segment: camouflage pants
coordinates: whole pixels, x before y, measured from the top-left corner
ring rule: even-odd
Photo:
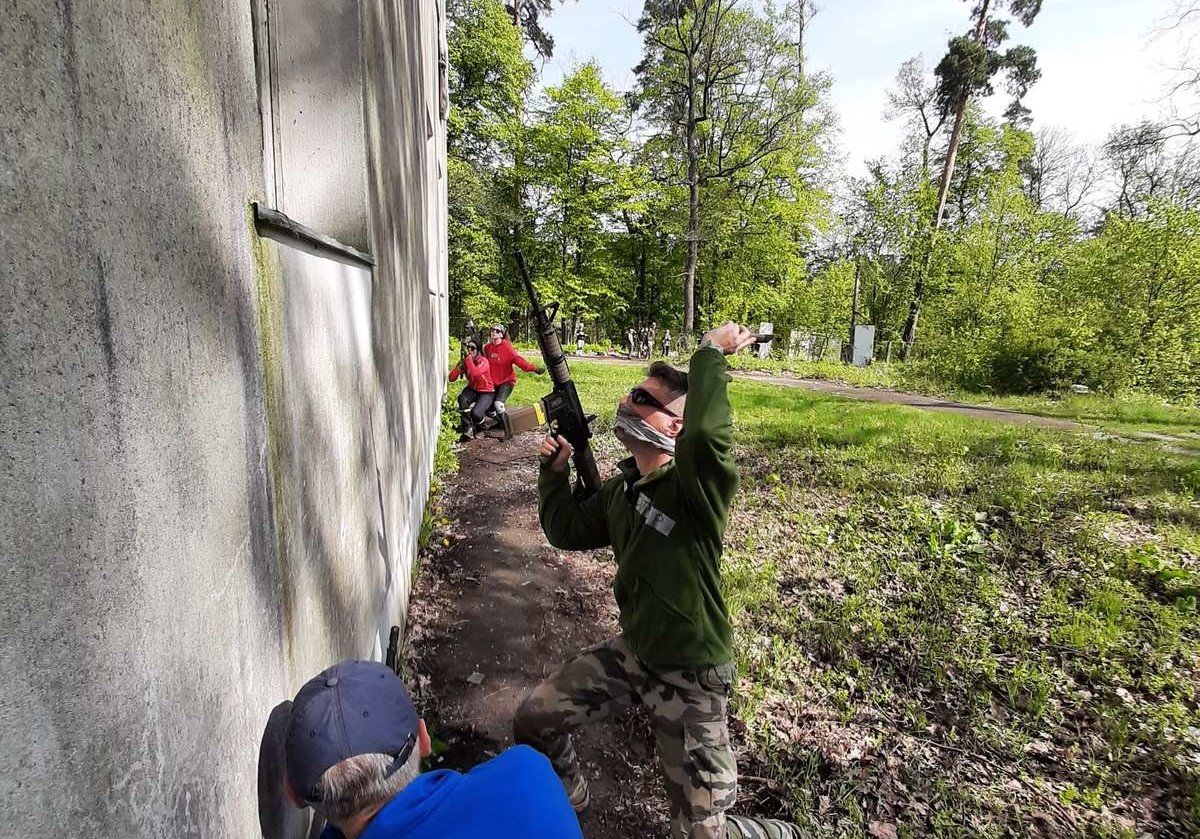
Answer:
[[[531,745],[548,756],[569,791],[576,787],[582,773],[569,732],[586,723],[611,717],[639,703],[647,707],[652,718],[657,748],[672,810],[672,836],[676,839],[799,839],[797,828],[787,823],[740,816],[726,816],[725,811],[735,803],[737,791],[737,767],[728,736],[727,707],[734,674],[732,664],[677,670],[652,670],[641,663],[619,636],[580,652],[539,685],[521,704],[514,719],[515,741]]]

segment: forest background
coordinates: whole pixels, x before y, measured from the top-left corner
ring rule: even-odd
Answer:
[[[1036,53],[1019,42],[1022,28],[1036,26],[1041,0],[987,0],[963,5],[963,28],[936,63],[915,57],[899,65],[883,119],[904,126],[901,145],[854,177],[839,167],[838,131],[829,75],[806,68],[804,31],[821,18],[807,0],[775,6],[731,0],[648,0],[635,24],[643,53],[630,90],[614,90],[594,62],[578,63],[555,85],[537,89],[536,66],[554,47],[544,25],[554,0],[448,0],[450,87],[449,151],[451,316],[454,330],[500,321],[521,335],[526,304],[510,254],[524,251],[543,299],[560,301],[565,339],[583,330],[591,346],[625,345],[628,329],[671,330],[677,349],[717,322],[774,323],[776,354],[785,355],[794,330],[821,345],[849,336],[853,323],[875,325],[877,353],[904,360],[903,368],[948,388],[999,393],[1051,393],[1077,384],[1114,395],[1136,391],[1194,405],[1200,390],[1200,114],[1169,105],[1200,94],[1200,55],[1183,54],[1159,120],[1115,125],[1098,148],[1078,143],[1065,130],[1037,127],[1022,98],[1039,77]],[[1162,22],[1163,30],[1184,31],[1200,23],[1200,1],[1182,0]],[[980,104],[996,90],[1012,97],[1002,118],[991,117]]]

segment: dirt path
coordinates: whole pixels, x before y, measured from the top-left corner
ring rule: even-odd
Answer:
[[[545,540],[536,516],[536,449],[540,435],[530,433],[507,441],[481,439],[462,446],[459,472],[445,489],[444,514],[452,523],[435,534],[434,547],[423,555],[419,582],[411,600],[409,625],[410,655],[419,680],[420,700],[435,737],[446,745],[437,766],[466,769],[511,746],[511,717],[521,698],[561,662],[581,648],[617,633],[616,610],[610,588],[614,569],[606,551],[567,554],[551,548]],[[665,836],[667,832],[665,793],[657,775],[650,730],[644,717],[636,712],[614,722],[594,725],[580,733],[576,745],[592,780],[592,806],[580,818],[587,839]]]

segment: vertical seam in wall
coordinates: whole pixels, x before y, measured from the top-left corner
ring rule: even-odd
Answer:
[[[278,57],[274,44],[278,43],[276,18],[271,9],[271,0],[263,0],[266,17],[266,49],[270,94],[272,174],[273,206],[286,213],[286,197],[284,192],[281,151],[281,129],[277,118],[280,112],[279,96]]]

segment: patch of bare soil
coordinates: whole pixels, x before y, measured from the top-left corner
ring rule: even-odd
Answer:
[[[556,550],[546,542],[537,518],[536,478],[538,434],[530,433],[510,440],[482,439],[461,446],[459,472],[445,487],[442,516],[450,522],[438,529],[422,557],[419,579],[410,601],[408,634],[410,662],[418,681],[418,699],[435,739],[444,744],[433,765],[465,771],[512,745],[511,719],[519,701],[545,676],[580,649],[618,633],[616,608],[610,588],[615,570],[609,551],[570,553]],[[588,839],[664,836],[668,833],[665,791],[659,778],[651,731],[645,715],[636,711],[612,721],[590,725],[576,735],[576,747],[591,779],[592,804],[579,820]]]

